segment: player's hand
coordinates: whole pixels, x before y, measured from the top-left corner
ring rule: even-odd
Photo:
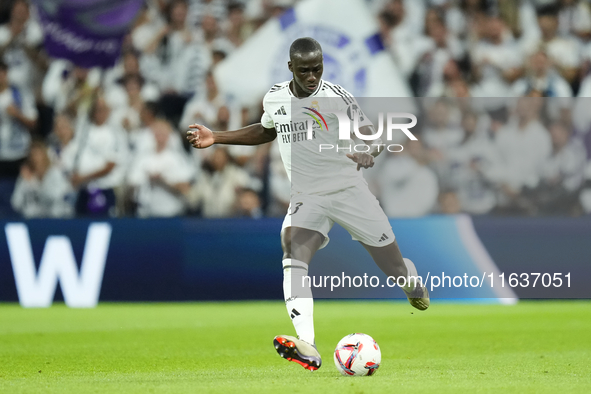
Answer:
[[[370,168],[374,166],[374,157],[371,155],[367,153],[356,153],[354,154],[347,154],[346,156],[356,163],[357,163],[357,171],[358,171],[362,168]]]
[[[189,126],[189,130],[187,132],[187,138],[193,147],[199,149],[203,149],[208,147],[214,144],[214,139],[213,132],[209,129],[202,125],[194,124]]]

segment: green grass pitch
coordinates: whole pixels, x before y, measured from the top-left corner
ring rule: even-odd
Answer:
[[[23,309],[13,304],[0,304],[0,393],[328,393],[459,393],[591,393],[591,302],[522,302],[513,306],[433,303],[427,312],[414,311],[408,304],[397,302],[353,302],[319,301],[315,306],[317,345],[324,359],[324,365],[314,373],[279,358],[272,345],[273,336],[294,333],[282,302],[151,304],[102,304],[96,309],[69,309],[61,304],[47,309]],[[373,377],[342,377],[334,367],[332,351],[339,339],[352,332],[364,332],[373,336],[382,348],[382,365]]]

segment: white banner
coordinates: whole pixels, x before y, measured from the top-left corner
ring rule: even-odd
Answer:
[[[383,47],[378,35],[378,24],[363,0],[303,0],[293,8],[288,10],[279,18],[272,19],[263,26],[237,50],[221,63],[215,70],[215,77],[221,90],[237,99],[243,106],[250,106],[259,101],[274,84],[288,80],[292,77],[287,65],[289,58],[289,47],[294,40],[301,37],[313,37],[322,45],[324,56],[324,79],[342,86],[356,97],[411,97],[411,92],[391,56]]]
[[[111,235],[111,225],[107,223],[94,223],[89,226],[84,252],[79,273],[77,266],[71,242],[67,236],[59,235],[50,236],[46,242],[39,266],[38,272],[36,272],[32,248],[27,226],[23,223],[10,223],[4,226],[20,304],[24,307],[50,307],[53,301],[58,280],[60,284],[66,305],[70,307],[87,308],[97,306]]]

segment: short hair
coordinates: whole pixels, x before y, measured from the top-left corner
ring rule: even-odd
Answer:
[[[188,1],[186,0],[171,0],[165,7],[165,18],[168,23],[172,23],[171,14],[172,16],[172,11],[176,5],[183,5],[188,8]]]
[[[242,3],[235,1],[233,1],[228,4],[227,9],[228,13],[229,13],[233,11],[244,11],[245,7]]]
[[[4,71],[8,71],[9,68],[7,64],[2,60],[0,60],[0,70]]]
[[[537,11],[537,16],[540,17],[552,17],[557,18],[560,11],[560,7],[556,4],[550,4],[544,5],[538,8]]]
[[[291,45],[289,53],[291,60],[295,56],[300,54],[314,52],[318,51],[322,54],[322,49],[319,43],[314,39],[310,37],[300,38],[295,40]]]
[[[396,24],[396,19],[392,12],[388,11],[385,10],[379,14],[379,19],[384,22],[387,26],[391,28],[395,26]]]

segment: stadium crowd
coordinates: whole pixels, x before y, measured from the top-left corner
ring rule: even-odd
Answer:
[[[200,216],[209,218],[283,216],[289,202],[290,186],[275,143],[256,147],[232,146],[200,150],[190,149],[183,135],[189,124],[202,123],[214,130],[229,130],[260,121],[262,108],[242,108],[218,90],[213,72],[217,64],[239,47],[268,19],[279,16],[296,0],[148,0],[124,44],[120,61],[111,70],[83,69],[60,59],[51,59],[43,53],[43,36],[34,8],[24,0],[3,0],[0,5],[0,217],[137,216],[141,217]],[[420,141],[406,143],[403,153],[385,153],[378,158],[376,168],[364,173],[387,214],[393,217],[446,213],[517,215],[582,215],[591,212],[591,110],[591,30],[591,2],[581,0],[365,0],[379,26],[382,41],[417,98],[420,123],[416,130]]]

